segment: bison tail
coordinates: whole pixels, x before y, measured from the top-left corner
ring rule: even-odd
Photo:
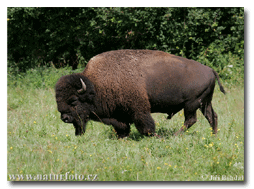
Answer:
[[[226,94],[226,92],[223,87],[221,83],[220,82],[219,76],[217,72],[213,70],[213,72],[217,79],[220,89],[221,92],[225,94]]]

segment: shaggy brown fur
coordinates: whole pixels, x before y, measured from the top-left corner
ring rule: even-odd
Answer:
[[[211,102],[215,84],[215,79],[219,80],[218,74],[214,70],[195,61],[172,55],[161,51],[143,50],[119,50],[102,53],[96,56],[91,59],[82,73],[61,77],[56,86],[56,96],[58,108],[62,115],[62,120],[66,122],[73,123],[76,130],[76,134],[80,134],[84,133],[86,122],[90,119],[103,122],[114,127],[119,137],[123,137],[128,136],[130,129],[130,124],[133,122],[140,133],[147,135],[155,133],[155,125],[150,113],[155,112],[167,113],[169,119],[176,113],[184,108],[185,119],[184,128],[181,128],[179,132],[192,126],[196,121],[196,110],[200,109],[203,113],[216,133],[217,131],[217,116],[212,107]],[[85,94],[78,94],[77,90],[81,88],[80,78],[82,78],[87,86]],[[219,81],[220,88],[223,93],[225,92]],[[74,105],[68,102],[74,100]]]

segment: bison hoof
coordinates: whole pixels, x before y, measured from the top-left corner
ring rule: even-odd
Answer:
[[[176,136],[184,134],[183,133],[183,131],[178,131],[173,135]]]
[[[118,135],[118,139],[121,139],[126,138],[130,135]]]
[[[159,138],[163,138],[161,136],[156,133],[155,132],[153,136]]]

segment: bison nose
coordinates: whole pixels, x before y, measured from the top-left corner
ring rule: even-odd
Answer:
[[[66,123],[69,123],[71,120],[70,116],[66,114],[63,114],[61,117],[62,121]]]

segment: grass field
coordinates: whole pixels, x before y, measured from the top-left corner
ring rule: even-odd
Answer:
[[[133,124],[131,128],[130,137],[118,140],[112,127],[98,122],[88,122],[86,134],[78,138],[74,134],[74,129],[72,125],[63,123],[60,119],[60,114],[57,110],[53,88],[39,88],[8,85],[8,101],[7,138],[8,142],[7,151],[8,160],[7,180],[50,180],[125,181],[199,181],[244,180],[244,86],[226,87],[227,96],[220,92],[217,85],[216,87],[213,102],[213,106],[218,115],[218,135],[214,136],[208,123],[202,114],[198,110],[198,121],[187,132],[180,136],[172,136],[182,126],[184,119],[182,111],[175,115],[171,120],[167,120],[165,114],[152,114],[156,123],[156,132],[163,138],[145,137],[140,135]]]

